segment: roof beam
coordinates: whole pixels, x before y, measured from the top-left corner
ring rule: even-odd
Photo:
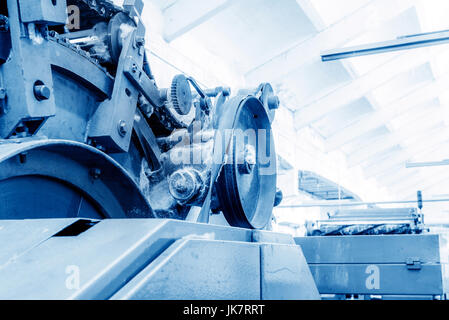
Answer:
[[[383,108],[374,115],[369,114],[353,125],[345,128],[326,140],[326,150],[329,152],[337,149],[363,133],[381,126],[390,119],[399,115],[411,107],[416,106],[436,97],[445,89],[449,88],[449,73],[442,78],[432,82],[400,99],[392,104],[391,106]]]
[[[396,152],[386,156],[381,159],[385,161],[377,161],[379,162],[372,161],[370,165],[363,168],[366,179],[367,178],[377,177],[378,176],[386,173],[390,169],[397,166],[401,165],[405,168],[406,161],[410,159],[417,154],[421,153],[425,153],[431,151],[435,151],[440,143],[444,143],[449,142],[446,137],[441,136],[436,139],[435,143],[430,146],[425,143],[429,141],[427,137],[424,139],[420,139],[420,143],[417,144],[414,148],[415,155],[411,155],[410,153],[405,150]]]
[[[420,143],[413,146],[413,150],[414,154],[412,156],[407,152],[397,152],[394,156],[385,158],[384,162],[371,165],[368,167],[364,168],[364,173],[367,178],[375,177],[381,174],[386,171],[390,168],[402,163],[405,168],[405,162],[414,156],[424,153],[428,154],[435,150],[439,148],[441,143],[448,143],[447,136],[442,135],[435,137],[431,142],[426,136],[424,139],[420,139]],[[430,141],[432,144],[428,145]]]
[[[325,29],[325,25],[319,14],[312,3],[311,0],[296,0],[296,1],[301,8],[302,10],[307,16],[310,20],[314,26],[316,30],[320,32]]]
[[[399,181],[403,181],[409,178],[419,175],[419,171],[413,171],[407,170],[404,166],[399,164],[399,165],[393,167],[387,171],[383,174],[376,177],[376,180],[383,185],[387,187],[395,184]]]
[[[436,177],[436,178],[441,177],[442,174],[448,174],[449,171],[445,170],[442,168],[437,168],[431,171],[422,171],[424,170],[415,171],[415,174],[411,171],[408,177],[404,177],[404,179],[400,180],[394,182],[389,185],[391,189],[399,190],[403,191],[411,187],[415,187],[419,189],[418,187],[426,187],[432,179]],[[409,171],[409,169],[405,169]]]
[[[440,193],[447,194],[446,190],[447,186],[447,182],[449,178],[449,176],[448,175],[444,175],[439,179],[434,181],[425,188],[422,188],[421,190],[423,194],[429,194],[431,197],[435,192]]]
[[[429,121],[422,121],[427,117],[422,117],[411,123],[408,123],[405,129],[401,129],[391,133],[387,139],[381,138],[378,139],[372,143],[368,144],[347,156],[347,161],[349,168],[360,164],[377,154],[395,145],[401,145],[403,141],[419,134],[419,135],[431,138],[439,133],[437,132],[442,128],[431,129],[435,128],[435,121],[439,121],[442,119],[432,115]]]
[[[298,43],[291,48],[261,65],[246,73],[247,82],[254,83],[260,82],[260,79],[272,80],[273,75],[279,78],[288,73],[296,66],[316,60],[320,60],[320,55],[322,50],[341,46],[353,39],[362,34],[368,29],[372,27],[367,21],[375,17],[377,22],[381,24],[395,17],[407,9],[414,6],[415,1],[391,0],[378,0],[372,2],[339,21],[316,35],[304,41]],[[381,18],[377,21],[377,17]]]
[[[440,168],[432,171],[426,174],[424,171],[420,171],[419,175],[417,175],[412,179],[406,179],[401,183],[395,184],[399,187],[396,188],[397,191],[405,191],[411,188],[415,188],[417,192],[417,190],[421,190],[427,188],[435,183],[435,181],[439,181],[446,180],[448,175],[449,175],[449,171],[443,169],[444,168]]]
[[[410,195],[414,193],[414,192],[407,193],[411,188],[415,188],[415,192],[419,190],[423,191],[432,187],[436,184],[441,183],[439,182],[446,181],[449,177],[449,171],[442,169],[440,170],[434,171],[430,174],[426,175],[420,175],[419,178],[415,178],[414,180],[410,180],[406,185],[404,185],[398,189],[392,191],[394,192],[403,193]]]
[[[179,0],[172,5],[168,7],[163,11],[165,22],[164,39],[168,42],[170,42],[181,36],[210,19],[236,2],[235,0]]]
[[[338,109],[353,101],[360,99],[370,93],[372,89],[383,85],[397,75],[408,71],[414,67],[417,67],[427,62],[429,57],[425,52],[417,51],[411,51],[404,54],[400,54],[394,58],[389,60],[385,63],[369,72],[338,88],[332,92],[303,107],[295,112],[295,128],[299,130],[320,119],[328,113]]]
[[[375,165],[383,165],[387,162],[388,165],[389,158],[393,156],[404,152],[404,148],[403,148],[399,145],[395,145],[386,149],[381,152],[377,153],[368,160],[362,163],[361,166],[365,171],[367,169],[365,168],[370,168]]]
[[[387,187],[391,192],[398,194],[403,194],[412,188],[418,190],[424,180],[422,175],[415,175],[415,176],[405,179]]]

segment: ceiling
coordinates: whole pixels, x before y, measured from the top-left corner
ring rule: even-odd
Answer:
[[[345,0],[343,6],[341,1],[326,0],[150,0],[159,7],[165,19],[164,39],[175,47],[194,39],[223,60],[237,73],[244,74],[247,83],[256,85],[262,81],[269,81],[275,86],[284,106],[293,114],[296,131],[312,130],[324,140],[325,152],[341,151],[346,157],[348,167],[361,168],[367,179],[373,178],[403,199],[414,199],[417,189],[430,194],[449,187],[449,171],[446,167],[406,169],[405,163],[409,161],[437,161],[449,158],[449,58],[449,46],[445,45],[331,62],[321,62],[320,52],[330,49],[393,39],[399,36],[445,29],[449,29],[448,15],[449,1],[427,0]]]

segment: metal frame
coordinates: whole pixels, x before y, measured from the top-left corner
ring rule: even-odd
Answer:
[[[384,53],[431,46],[442,44],[449,43],[449,30],[441,31],[404,36],[398,38],[394,40],[356,46],[326,51],[321,54],[322,62],[345,59],[355,57]]]

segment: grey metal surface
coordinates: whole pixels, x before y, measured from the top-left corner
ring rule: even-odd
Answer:
[[[389,295],[406,295],[410,298],[422,296],[441,296],[447,293],[448,287],[447,265],[448,259],[447,237],[443,235],[431,234],[421,234],[419,235],[396,235],[362,236],[314,237],[295,238],[295,242],[301,246],[320,293],[325,294],[355,294],[384,296]]]
[[[201,235],[210,235],[217,239],[245,241],[251,239],[250,231],[235,229],[228,230],[227,228],[165,220],[104,220],[78,236],[70,237],[52,237],[6,266],[0,273],[0,297],[6,299],[105,299],[113,294],[147,264],[165,250],[176,240],[184,236]],[[66,287],[67,276],[66,269],[71,266],[76,266],[80,272],[80,288],[76,290],[71,290]]]
[[[436,263],[440,262],[439,240],[439,235],[424,234],[426,235],[392,235],[370,236],[352,236],[330,237],[301,237],[295,238],[295,242],[300,245],[309,264],[337,264],[344,263],[348,264],[357,263],[377,263],[404,264],[409,257],[419,257],[423,261],[429,263]]]
[[[261,263],[261,296],[262,300],[319,300],[320,296],[314,279],[310,271],[301,249],[299,246],[291,245],[265,244],[260,245]]]
[[[379,288],[371,288],[367,283],[370,275],[366,272],[372,268],[373,264],[356,264],[316,265],[308,264],[320,293],[326,294],[366,294],[389,295],[441,295],[445,293],[440,265],[431,264],[429,265],[423,265],[421,270],[407,270],[406,265],[390,264],[381,264],[377,265],[379,272]]]
[[[179,240],[143,270],[122,289],[114,295],[112,299],[140,300],[169,299],[181,300],[186,298],[194,300],[259,300],[261,296],[259,260],[259,246],[255,244],[204,240]]]
[[[48,239],[69,225],[78,220],[79,219],[49,219],[45,220],[24,220],[20,221],[14,220],[0,220],[0,243],[2,243],[2,250],[0,250],[0,271],[6,266],[6,264],[15,260],[20,256]]]
[[[267,231],[257,230],[253,230],[252,233],[252,241],[254,242],[265,243],[273,243],[291,245],[295,244],[294,238],[289,234],[271,232]]]
[[[0,223],[0,241],[17,240],[17,245],[13,242],[10,249],[0,256],[0,299],[107,299],[111,298],[180,299],[295,299],[318,298],[312,294],[315,287],[300,248],[291,244],[293,238],[280,234],[172,220],[148,219],[130,219],[98,220],[81,231],[72,227],[85,220],[69,219],[65,220],[11,220]],[[78,285],[74,288],[70,281],[76,276]]]

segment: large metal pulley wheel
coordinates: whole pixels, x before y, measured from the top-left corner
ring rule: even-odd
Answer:
[[[148,203],[132,179],[121,166],[116,163],[112,158],[97,150],[81,143],[57,140],[43,140],[16,144],[12,143],[0,145],[0,219],[69,218],[75,217],[96,219],[111,218],[134,218],[155,217]]]
[[[226,141],[227,162],[224,164],[216,184],[216,190],[224,216],[231,226],[254,229],[264,229],[271,220],[276,192],[276,157],[273,138],[271,131],[270,121],[264,106],[255,96],[245,97],[240,96],[230,100],[222,106],[223,110],[221,124],[219,128],[222,132],[221,136],[226,136],[225,130],[231,130],[233,137]]]

